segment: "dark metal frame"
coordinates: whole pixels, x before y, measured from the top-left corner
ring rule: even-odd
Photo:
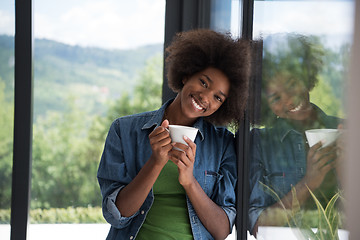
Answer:
[[[236,220],[237,236],[237,240],[247,240],[248,220],[248,210],[249,188],[249,162],[250,136],[249,132],[250,128],[250,118],[249,114],[252,114],[246,109],[244,116],[243,124],[240,126],[238,131],[236,135],[237,152],[238,160],[238,173],[237,196],[237,215]],[[241,37],[247,39],[252,39],[253,29],[253,22],[254,0],[242,0],[242,18],[241,33]],[[250,91],[254,90],[250,88]]]
[[[32,26],[33,20],[32,0],[16,0],[15,5],[15,94],[14,127],[13,156],[12,190],[11,213],[11,239],[17,240],[26,239],[30,198],[31,174],[32,152],[32,120],[33,98],[33,33]]]
[[[166,0],[165,25],[165,30],[164,49],[169,45],[175,35],[180,32],[198,28],[209,28],[210,24],[210,8],[211,0]],[[170,99],[175,97],[177,95],[167,86],[167,78],[164,74],[163,78],[162,99],[163,103]],[[164,50],[164,58],[165,60],[166,54]]]

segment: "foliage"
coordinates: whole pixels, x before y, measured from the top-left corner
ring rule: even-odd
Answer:
[[[310,93],[310,101],[319,107],[327,114],[333,116],[344,117],[344,114],[341,99],[337,98],[334,93],[330,86],[324,79],[320,79],[317,85]]]
[[[33,160],[32,199],[31,208],[48,208],[53,207],[62,208],[70,206],[99,206],[101,203],[101,196],[96,177],[97,169],[101,155],[108,127],[109,127],[114,118],[134,113],[138,111],[148,111],[157,108],[161,105],[161,79],[162,67],[161,56],[159,55],[149,60],[145,68],[139,75],[138,83],[135,88],[134,97],[125,94],[118,100],[111,104],[110,110],[107,117],[95,116],[88,116],[87,112],[82,109],[76,104],[78,98],[74,96],[69,97],[65,113],[61,114],[57,112],[48,112],[45,118],[39,118],[34,128]]]
[[[286,218],[287,225],[293,228],[295,233],[299,239],[322,240],[339,240],[338,232],[339,226],[341,222],[340,216],[335,204],[340,196],[340,192],[338,192],[331,198],[327,204],[325,209],[311,190],[307,187],[309,192],[316,204],[317,208],[317,216],[312,216],[311,220],[317,219],[316,232],[311,229],[315,226],[309,224],[309,222],[304,221],[304,211],[300,210],[300,205],[297,199],[296,191],[294,185],[291,191],[293,200],[292,207],[289,211],[284,205],[280,197],[275,191],[265,184],[261,183],[265,188],[280,204]]]
[[[30,210],[29,216],[29,220],[31,224],[52,223],[106,223],[102,215],[101,207],[79,207],[77,208],[69,207],[66,208],[60,208],[40,209],[36,209]],[[0,224],[10,224],[10,209],[0,209]]]
[[[6,100],[4,91],[5,87],[5,84],[0,77],[0,180],[0,208],[9,208],[11,201],[11,179],[12,173],[13,139],[13,103]]]
[[[90,161],[91,159],[86,158],[87,134],[86,120],[88,117],[86,113],[77,108],[74,99],[70,99],[68,104],[69,110],[62,114],[55,112],[49,112],[45,119],[40,119],[34,127],[33,156],[32,185],[32,208],[39,208],[77,206],[98,205],[101,203],[97,186],[96,175],[96,168],[98,161]]]
[[[78,102],[82,109],[87,109],[91,115],[100,114],[105,117],[107,108],[104,98],[109,98],[113,100],[118,99],[122,91],[126,89],[132,94],[137,74],[137,72],[143,69],[148,59],[163,52],[163,44],[156,44],[144,46],[135,49],[119,50],[110,50],[88,47],[72,46],[51,40],[41,39],[35,39],[34,44],[34,120],[36,121],[40,115],[44,117],[48,110],[63,112],[66,110],[64,104],[69,94],[79,96]],[[0,35],[0,76],[6,84],[5,95],[6,93],[6,99],[10,100],[14,89],[14,36]]]
[[[133,97],[128,93],[123,94],[121,98],[114,102],[111,106],[109,110],[108,117],[110,121],[117,117],[129,115],[142,112],[147,111],[155,110],[161,106],[162,80],[162,57],[160,54],[155,56],[148,60],[144,70],[139,73],[139,78],[137,81],[138,83],[135,87]]]

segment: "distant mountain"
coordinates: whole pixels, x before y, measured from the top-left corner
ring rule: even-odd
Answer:
[[[71,97],[78,101],[83,102],[83,106],[88,110],[103,113],[104,109],[102,103],[109,98],[114,99],[120,96],[123,91],[131,92],[138,73],[144,66],[147,60],[163,52],[163,45],[159,44],[144,46],[136,49],[122,50],[112,50],[90,47],[84,47],[67,45],[56,41],[44,39],[35,39],[34,46],[34,113],[35,117],[43,114],[49,111],[62,111],[68,98]],[[0,78],[6,83],[6,95],[10,97],[13,90],[14,68],[14,37],[0,34]]]

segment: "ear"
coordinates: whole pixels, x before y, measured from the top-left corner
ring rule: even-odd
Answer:
[[[185,85],[188,80],[187,76],[186,78],[185,76],[182,81],[183,85]]]

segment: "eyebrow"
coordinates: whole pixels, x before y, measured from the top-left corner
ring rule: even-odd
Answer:
[[[203,76],[207,78],[207,80],[211,83],[213,83],[213,81],[208,75],[202,74]],[[225,97],[226,99],[227,97],[227,95],[220,90],[219,89],[219,93]]]

